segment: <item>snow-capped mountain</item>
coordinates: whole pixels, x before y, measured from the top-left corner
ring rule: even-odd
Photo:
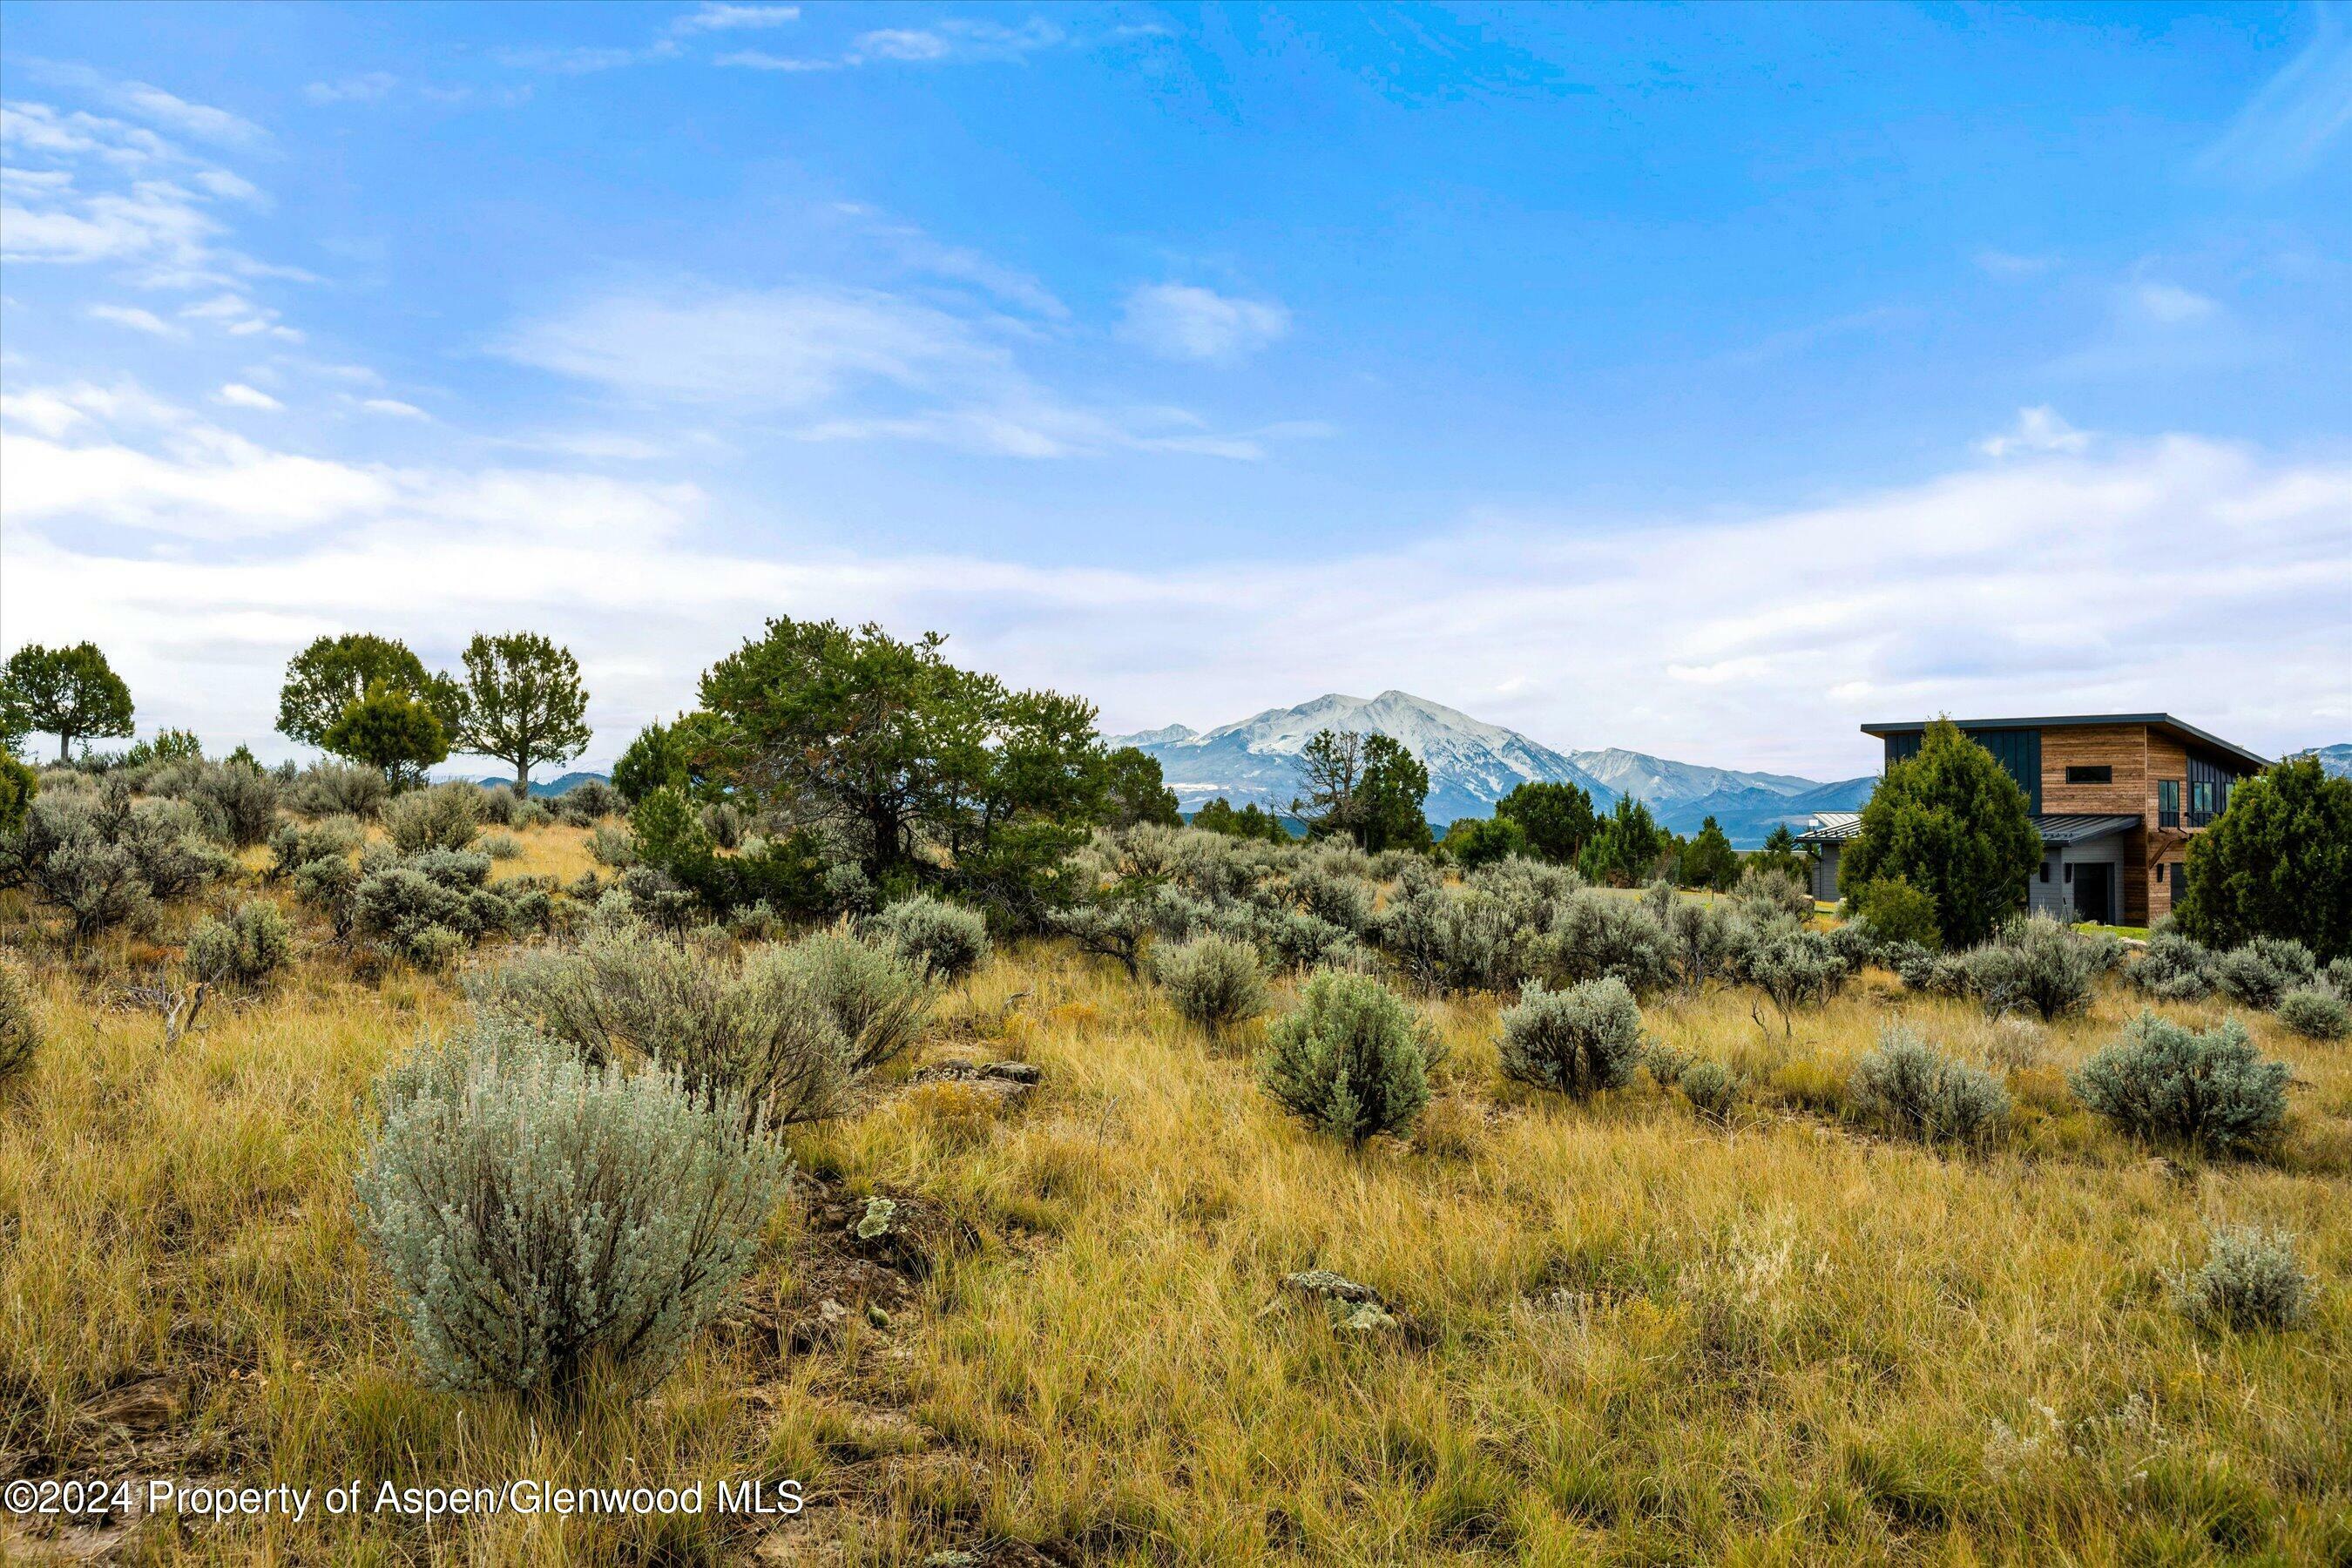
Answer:
[[[2312,749],[2311,753],[2318,759],[2325,773],[2332,777],[2352,777],[2352,743],[2338,743]]]
[[[1302,790],[1298,757],[1308,739],[1323,729],[1384,734],[1406,746],[1427,768],[1431,783],[1424,813],[1440,828],[1458,817],[1488,816],[1496,800],[1525,782],[1570,782],[1586,789],[1601,810],[1625,793],[1648,802],[1666,826],[1692,832],[1710,809],[1737,844],[1759,843],[1775,821],[1802,825],[1811,810],[1842,806],[1856,791],[1866,796],[1870,779],[1827,785],[1790,775],[1747,773],[1683,763],[1615,749],[1563,754],[1518,733],[1402,691],[1390,690],[1371,700],[1331,693],[1293,708],[1273,710],[1200,733],[1181,725],[1108,740],[1108,745],[1135,745],[1160,761],[1165,781],[1188,813],[1219,795],[1234,804],[1286,808]]]

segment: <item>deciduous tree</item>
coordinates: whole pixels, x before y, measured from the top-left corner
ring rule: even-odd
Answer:
[[[462,698],[454,681],[428,673],[419,658],[402,642],[365,632],[318,638],[289,663],[281,691],[278,729],[289,737],[307,745],[327,747],[326,733],[342,718],[347,708],[367,697],[372,687],[378,686],[424,700],[446,731],[455,731],[462,715]]]
[[[538,763],[561,763],[579,754],[593,737],[583,717],[587,699],[572,653],[538,634],[526,632],[493,637],[477,634],[461,656],[465,670],[453,742],[457,749],[506,762],[515,769],[515,794],[528,797],[530,768]]]
[[[29,643],[10,657],[0,677],[0,727],[12,738],[34,731],[56,734],[59,740],[58,761],[69,761],[74,742],[97,737],[129,737],[132,732],[133,706],[129,689],[94,643],[87,642],[54,648]]]

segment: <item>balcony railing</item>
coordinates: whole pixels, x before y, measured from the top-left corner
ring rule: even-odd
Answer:
[[[2210,810],[2200,811],[2192,809],[2186,814],[2186,825],[2191,828],[2198,828],[2210,825],[2219,814]]]
[[[2181,825],[2181,813],[2177,809],[2158,810],[2158,826],[2161,828],[2179,828]]]

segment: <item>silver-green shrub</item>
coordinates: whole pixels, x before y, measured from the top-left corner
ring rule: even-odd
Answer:
[[[1317,1128],[1358,1144],[1376,1133],[1408,1131],[1427,1103],[1431,1048],[1423,1028],[1402,999],[1369,975],[1324,971],[1307,981],[1298,1006],[1269,1026],[1260,1082],[1276,1102]]]
[[[1223,1031],[1262,1014],[1268,1003],[1268,987],[1256,948],[1212,932],[1182,944],[1156,950],[1152,966],[1157,979],[1180,1016],[1213,1032]]]
[[[977,911],[920,893],[887,907],[870,920],[869,930],[931,977],[949,984],[961,979],[985,962],[992,950],[985,919]]]
[[[1514,1080],[1581,1098],[1600,1089],[1622,1087],[1642,1060],[1642,1017],[1631,990],[1617,977],[1608,976],[1555,992],[1530,985],[1517,1004],[1500,1014],[1499,1054],[1502,1072]]]
[[[32,988],[22,968],[12,959],[0,954],[0,1085],[5,1085],[27,1071],[43,1040],[35,1007]]]
[[[2310,983],[2318,970],[2310,950],[2297,940],[2259,937],[2220,956],[2215,966],[2218,987],[2231,998],[2246,1005],[2266,1010],[2273,1009],[2284,995]]]
[[[820,931],[790,945],[769,950],[761,958],[828,1014],[847,1043],[849,1068],[861,1073],[893,1059],[910,1048],[928,1020],[937,996],[934,985],[916,965],[891,949],[860,939],[845,927]]]
[[[2126,1026],[2123,1037],[2095,1054],[2070,1078],[2074,1091],[2082,1102],[2130,1136],[2225,1152],[2258,1146],[2272,1140],[2284,1123],[2289,1068],[2265,1059],[2254,1049],[2243,1026],[2233,1016],[2202,1033],[2146,1011]]]
[[[2012,1011],[2031,1012],[2045,1021],[2086,1009],[2093,996],[2101,955],[2089,941],[2045,916],[2010,922],[1994,939],[1963,955],[1971,987],[1989,1011],[1997,1015]]]
[[[1732,976],[1763,993],[1782,1017],[1785,1037],[1792,1031],[1794,1013],[1806,1006],[1819,1005],[1837,994],[1849,976],[1849,968],[1821,933],[1803,927],[1795,917],[1750,900],[1731,934],[1728,964]]]
[[[604,1377],[634,1392],[652,1386],[753,1265],[765,1219],[788,1190],[791,1160],[731,1103],[691,1093],[674,1072],[588,1066],[569,1049],[522,1028],[487,1023],[421,1049],[389,1073],[381,1087],[382,1121],[362,1163],[356,1184],[365,1243],[399,1291],[425,1373],[434,1384],[458,1390],[505,1389],[570,1403]]]
[[[1571,985],[1602,978],[1616,978],[1636,995],[1646,995],[1674,984],[1679,971],[1679,946],[1666,924],[1643,901],[1588,889],[1571,893],[1555,906],[1551,930],[1537,942],[1537,968],[1554,985]]]
[[[2170,1277],[2170,1298],[2175,1310],[2201,1326],[2242,1331],[2292,1328],[2306,1318],[2316,1291],[2315,1281],[2299,1267],[2294,1239],[2289,1233],[2247,1226],[2217,1228],[2210,1235],[2208,1258],[2199,1269]]]
[[[394,846],[405,854],[429,849],[462,850],[471,844],[482,826],[484,791],[477,784],[456,781],[405,794],[392,800],[383,810],[383,822]]]
[[[480,851],[495,861],[509,860],[520,858],[525,851],[521,842],[512,832],[496,831],[485,835],[476,841]]]
[[[2006,1089],[1990,1072],[1940,1052],[1909,1028],[1896,1025],[1883,1031],[1875,1047],[1858,1059],[1851,1084],[1855,1105],[1890,1131],[1927,1142],[1966,1142],[1987,1136],[2007,1119],[2011,1105]]]
[[[2139,955],[2125,971],[2126,979],[2136,988],[2159,1000],[2184,1001],[2200,999],[2211,994],[2216,983],[2216,959],[2210,951],[2197,942],[2168,930],[2158,930],[2152,935]]]
[[[2338,1041],[2352,1032],[2352,1012],[2333,990],[2312,984],[2288,993],[2280,999],[2276,1012],[2282,1024],[2297,1034],[2319,1041]]]
[[[633,835],[625,829],[601,824],[592,830],[588,844],[589,854],[598,863],[615,869],[626,869],[637,864],[636,844]]]
[[[1718,1122],[1727,1117],[1738,1099],[1741,1082],[1732,1071],[1718,1061],[1700,1058],[1684,1064],[1672,1081],[1696,1112]]]
[[[468,977],[467,990],[484,1015],[523,1022],[576,1048],[591,1064],[657,1062],[678,1072],[688,1087],[730,1095],[772,1127],[821,1119],[838,1111],[850,1078],[851,1047],[832,1010],[807,990],[784,948],[763,948],[739,964],[655,932],[632,918],[600,922],[575,952],[530,953],[489,973]]]
[[[590,778],[583,781],[554,798],[553,810],[566,822],[584,826],[625,810],[625,803],[610,784],[600,779]]]
[[[377,817],[391,793],[383,773],[375,768],[322,761],[310,765],[296,776],[284,793],[284,803],[291,809],[310,816],[346,815],[368,820]]]
[[[263,984],[289,961],[292,947],[290,928],[276,904],[264,898],[245,901],[225,921],[207,916],[191,930],[184,949],[189,970],[199,981],[250,986]]]
[[[293,821],[280,822],[269,835],[268,841],[273,862],[268,874],[274,878],[289,876],[311,861],[350,855],[364,842],[364,832],[357,819],[347,816],[331,816],[308,824]]]
[[[509,784],[482,786],[480,793],[481,817],[485,825],[510,828],[518,826],[522,801]]]

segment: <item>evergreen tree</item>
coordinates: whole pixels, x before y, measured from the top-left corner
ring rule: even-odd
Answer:
[[[1104,777],[1109,825],[1124,827],[1147,823],[1171,826],[1182,825],[1176,795],[1165,787],[1160,763],[1138,748],[1130,746],[1110,752],[1105,761]]]
[[[1699,889],[1727,889],[1737,882],[1739,872],[1739,858],[1714,816],[1706,816],[1700,830],[1683,851],[1680,865],[1682,884]]]
[[[1592,798],[1582,787],[1570,783],[1530,782],[1521,784],[1496,804],[1496,816],[1516,821],[1525,833],[1530,851],[1538,858],[1559,864],[1573,864],[1596,826]]]
[[[426,769],[446,758],[449,750],[447,731],[437,714],[425,700],[409,689],[380,681],[372,684],[359,700],[347,703],[339,718],[320,737],[325,750],[353,762],[380,769],[394,790],[422,780]]]
[[[11,656],[0,674],[0,727],[11,742],[26,732],[47,732],[59,737],[58,762],[69,762],[74,742],[95,737],[129,737],[133,731],[133,706],[129,689],[94,643],[51,648],[29,643]]]
[[[320,637],[289,662],[281,689],[278,730],[298,742],[328,748],[326,736],[350,706],[368,697],[374,686],[425,701],[446,732],[457,729],[463,714],[463,699],[458,688],[446,678],[428,673],[418,657],[401,641],[364,633]]]
[[[2187,860],[2187,888],[2174,912],[2182,932],[2210,946],[2235,947],[2260,936],[2298,940],[2323,961],[2352,955],[2352,780],[2327,777],[2317,758],[2305,754],[2235,785],[2221,816],[2189,841]]]
[[[528,797],[530,768],[538,763],[562,763],[579,754],[593,737],[583,718],[587,698],[572,652],[537,634],[525,632],[494,637],[476,634],[462,655],[465,672],[453,741],[457,749],[505,762],[515,769],[515,794]]]
[[[1620,795],[1609,816],[1601,819],[1578,858],[1579,869],[1591,880],[1618,886],[1639,886],[1650,880],[1672,845],[1672,835],[1658,826],[1645,804],[1631,795]]]
[[[1956,949],[1981,942],[2024,899],[2029,880],[2042,859],[2042,841],[2032,822],[2026,793],[1991,754],[1944,719],[1928,725],[1917,754],[1890,765],[1861,816],[1859,835],[1844,847],[1840,868],[1840,892],[1848,894],[1867,883],[1897,878],[1933,899],[1944,940]]]

